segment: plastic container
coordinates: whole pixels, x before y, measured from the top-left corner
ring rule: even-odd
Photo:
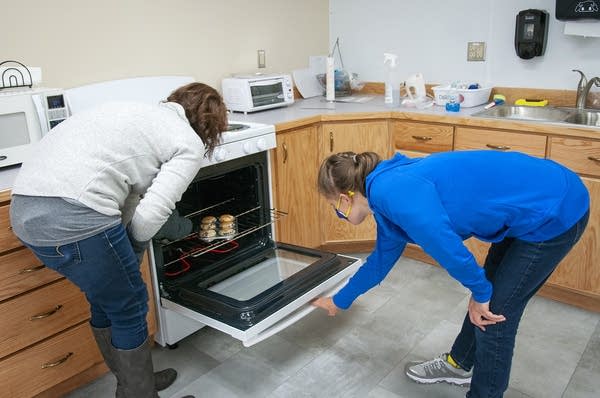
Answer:
[[[385,79],[385,91],[384,102],[387,107],[399,107],[400,103],[400,80],[397,65],[398,56],[396,54],[388,53],[384,53]]]
[[[493,87],[484,87],[476,89],[463,89],[453,88],[449,86],[436,86],[432,88],[434,95],[434,100],[436,105],[443,106],[450,102],[458,103],[465,108],[478,106],[489,102],[489,98]]]

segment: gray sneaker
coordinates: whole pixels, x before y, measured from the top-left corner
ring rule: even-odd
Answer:
[[[468,372],[460,368],[456,368],[447,362],[447,352],[432,360],[424,362],[411,362],[406,365],[405,370],[406,375],[411,379],[419,383],[430,384],[442,382],[464,386],[470,385],[472,374],[472,370]]]

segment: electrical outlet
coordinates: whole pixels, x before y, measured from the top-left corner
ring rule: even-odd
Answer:
[[[467,61],[485,61],[485,42],[468,42]]]
[[[258,57],[258,68],[266,68],[266,57],[265,50],[259,50],[257,51]]]

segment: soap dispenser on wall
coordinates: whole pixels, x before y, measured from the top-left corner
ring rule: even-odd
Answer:
[[[531,9],[519,11],[516,18],[515,39],[515,49],[518,56],[523,59],[530,59],[536,56],[541,56],[544,54],[547,40],[548,28],[549,23],[548,12],[543,10]]]

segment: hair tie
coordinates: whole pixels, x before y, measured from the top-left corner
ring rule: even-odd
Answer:
[[[357,163],[357,156],[355,153],[352,158],[353,161],[356,165]]]

